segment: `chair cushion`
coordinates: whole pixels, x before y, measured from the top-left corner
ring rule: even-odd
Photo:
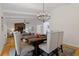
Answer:
[[[47,53],[51,53],[47,50],[47,43],[42,43],[44,44],[40,44],[39,47],[41,49]]]

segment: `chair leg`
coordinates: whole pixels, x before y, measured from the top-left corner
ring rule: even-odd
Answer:
[[[56,56],[59,56],[59,53],[57,51]]]
[[[55,52],[57,57],[58,55],[59,57],[58,49],[58,47]]]
[[[61,44],[60,48],[61,46],[61,51],[63,54],[63,46]]]
[[[47,52],[47,56],[51,56],[48,54]]]
[[[35,56],[35,52],[34,54],[35,50],[32,50],[32,54],[33,52],[32,56]]]
[[[17,53],[15,49],[15,56],[17,56]]]
[[[16,49],[15,52],[15,56],[19,56],[21,55],[18,55]]]

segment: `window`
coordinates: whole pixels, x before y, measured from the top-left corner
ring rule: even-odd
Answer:
[[[44,34],[48,34],[47,33],[49,30],[49,22],[45,22],[43,25],[43,30]]]

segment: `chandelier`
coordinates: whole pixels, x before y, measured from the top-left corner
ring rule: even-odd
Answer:
[[[42,12],[41,12],[37,15],[37,19],[43,22],[45,22],[49,20],[51,18],[47,11],[45,11],[45,6],[43,2],[43,8]]]

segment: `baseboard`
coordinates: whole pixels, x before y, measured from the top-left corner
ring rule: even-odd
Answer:
[[[79,46],[77,45],[65,42],[62,43],[64,44],[77,48],[79,48]]]

